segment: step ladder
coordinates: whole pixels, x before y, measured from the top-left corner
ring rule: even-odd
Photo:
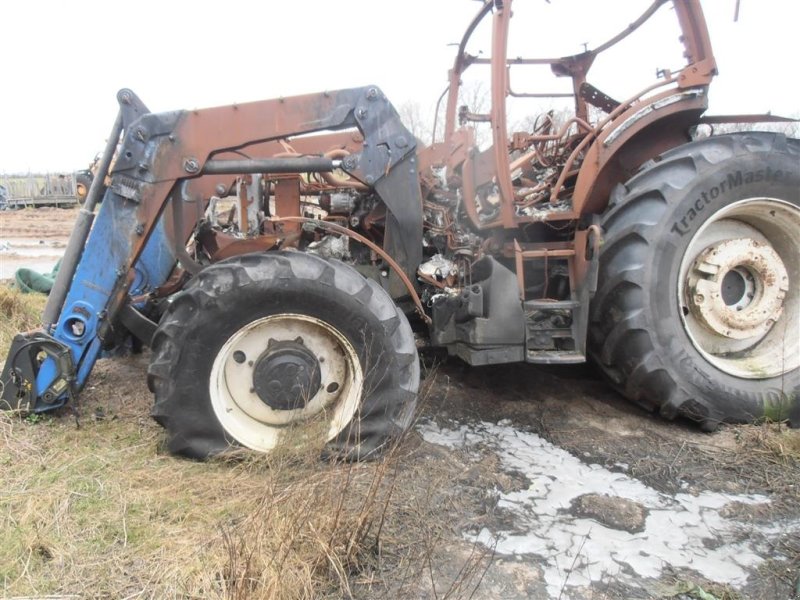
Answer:
[[[527,362],[545,364],[571,364],[584,362],[586,358],[586,342],[589,314],[589,304],[597,286],[598,252],[602,233],[597,225],[592,225],[586,229],[577,231],[572,242],[526,243],[512,242],[520,295],[525,315],[526,338],[525,343],[525,357]],[[529,261],[540,261],[546,270],[551,260],[566,261],[568,268],[570,291],[567,299],[535,298],[526,297],[526,288],[524,279],[525,263]]]

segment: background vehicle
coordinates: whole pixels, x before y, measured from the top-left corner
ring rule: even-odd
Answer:
[[[79,202],[84,202],[88,194],[93,178],[93,172],[89,169],[76,171],[74,174],[75,180],[75,188],[76,196]]]
[[[86,181],[81,179],[78,174],[54,173],[5,174],[0,180],[5,191],[5,201],[1,207],[8,209],[46,206],[65,207],[73,206],[81,201],[79,194],[81,181],[85,185]]]
[[[771,119],[767,116],[706,117],[707,93],[717,68],[698,1],[654,2],[634,23],[602,45],[573,56],[540,59],[507,56],[511,1],[484,3],[460,43],[448,83],[443,139],[427,146],[417,143],[379,88],[372,86],[200,110],[152,114],[129,89],[119,92],[120,111],[43,317],[44,330],[16,337],[3,373],[3,399],[9,407],[43,412],[62,405],[82,387],[99,353],[133,335],[153,348],[148,382],[155,395],[154,417],[168,429],[171,451],[199,458],[222,451],[233,443],[268,452],[286,432],[327,440],[329,451],[356,459],[372,454],[410,423],[420,378],[415,337],[477,366],[508,362],[579,363],[591,356],[624,395],[670,419],[682,414],[711,429],[719,423],[771,418],[800,421],[800,264],[800,143],[776,133],[743,133],[692,139],[697,125]],[[657,82],[620,101],[588,82],[594,60],[643,25],[665,4],[672,4],[687,65],[676,71],[661,70]],[[507,99],[549,94],[512,92],[512,68],[542,64],[570,82],[575,112],[563,124],[543,113],[529,131],[508,133]],[[466,70],[488,69],[492,104],[487,114],[458,106],[459,89]],[[492,22],[492,56],[470,55],[467,42],[484,18]],[[475,143],[474,123],[489,123],[491,145],[484,150]],[[95,221],[93,213],[120,138],[110,183]]]

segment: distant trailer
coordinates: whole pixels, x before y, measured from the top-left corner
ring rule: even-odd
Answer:
[[[30,207],[70,207],[80,204],[75,173],[44,173],[42,174],[15,174],[0,176],[0,209],[14,209]]]

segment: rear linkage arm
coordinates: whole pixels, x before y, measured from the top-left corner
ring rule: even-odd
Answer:
[[[388,207],[384,248],[412,278],[422,258],[422,211],[415,152],[415,139],[402,124],[396,111],[376,86],[352,89],[206,109],[152,114],[129,89],[118,92],[120,111],[97,174],[68,245],[63,264],[43,316],[43,331],[17,335],[11,345],[0,383],[0,407],[41,412],[59,407],[82,388],[102,348],[115,346],[126,329],[119,324],[147,321],[131,303],[131,298],[146,296],[165,283],[177,263],[176,242],[185,243],[189,236],[168,218],[173,211],[164,211],[170,202],[182,202],[184,215],[193,215],[198,207],[186,201],[185,182],[199,190],[213,189],[213,175],[222,173],[327,171],[338,167],[373,189]],[[257,156],[233,161],[214,159],[214,155],[303,134],[358,128],[364,139],[362,151],[345,157],[340,163],[317,157],[277,159]],[[93,212],[118,142],[124,133],[97,218]],[[208,198],[198,192],[187,197],[204,203]]]

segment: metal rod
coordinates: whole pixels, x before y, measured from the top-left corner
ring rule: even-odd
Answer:
[[[47,331],[57,322],[60,316],[61,310],[79,262],[94,219],[94,209],[98,201],[123,128],[123,112],[119,111],[109,136],[95,176],[90,187],[87,197],[79,213],[74,226],[46,305],[42,315],[43,328]]]
[[[243,160],[210,160],[206,162],[202,170],[202,174],[233,174],[256,173],[291,173],[314,172],[330,172],[340,167],[342,161],[321,157],[293,157],[291,158],[278,158]]]
[[[510,96],[520,98],[570,98],[574,97],[574,93],[533,93],[515,92],[509,89],[508,93]]]
[[[174,250],[176,257],[180,263],[181,267],[192,275],[196,275],[204,268],[192,258],[188,253],[186,249],[186,241],[183,237],[184,233],[184,223],[183,216],[185,204],[191,200],[187,193],[187,189],[188,180],[183,180],[179,194],[173,195],[170,201],[173,215],[174,241]]]

